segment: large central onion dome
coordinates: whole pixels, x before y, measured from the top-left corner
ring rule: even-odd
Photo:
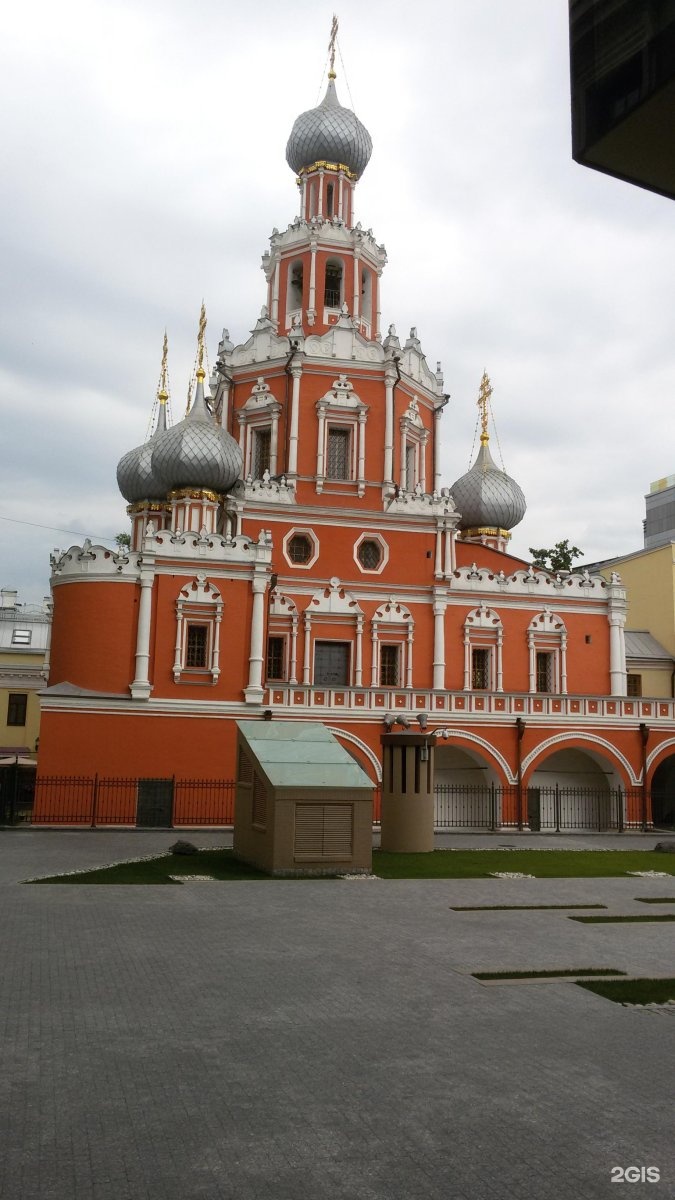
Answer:
[[[204,372],[201,367],[197,373],[197,385],[193,403],[185,419],[153,441],[151,464],[153,474],[161,484],[165,498],[170,491],[185,488],[203,489],[221,493],[228,492],[241,475],[242,455],[238,444],[228,432],[217,425],[205,402],[203,386]]]
[[[117,468],[117,476],[118,486],[124,498],[131,504],[146,500],[151,502],[166,499],[166,491],[152,470],[152,457],[156,439],[166,431],[166,392],[161,392],[159,396],[160,404],[157,427],[154,434],[148,442],[129,451],[121,459]]]
[[[472,468],[452,485],[451,491],[456,507],[461,514],[459,529],[463,531],[482,532],[500,530],[509,531],[521,521],[526,511],[526,501],[520,486],[502,470],[497,467],[489,451],[487,435],[482,435],[480,451]]]
[[[286,149],[286,160],[296,174],[318,162],[326,161],[346,166],[357,178],[361,176],[369,161],[372,151],[372,140],[366,128],[351,110],[340,105],[337,96],[334,79],[331,72],[326,93],[318,107],[304,112],[296,118]]]

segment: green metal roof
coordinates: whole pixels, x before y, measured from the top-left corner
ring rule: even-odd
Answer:
[[[273,787],[319,788],[323,787],[370,788],[374,786],[367,774],[321,722],[264,721],[243,720],[237,722],[239,730]]]

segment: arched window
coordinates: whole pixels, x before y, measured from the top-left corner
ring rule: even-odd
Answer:
[[[529,693],[567,693],[567,665],[566,660],[567,632],[562,618],[545,607],[543,612],[531,620],[528,630],[529,670]]]
[[[206,577],[203,573],[199,573],[192,582],[182,588],[176,602],[177,618],[173,673],[174,682],[178,682],[187,674],[192,682],[195,675],[210,674],[212,682],[216,683],[220,675],[219,658],[219,640],[223,609],[223,602],[220,592]]]
[[[499,615],[492,609],[484,604],[468,613],[464,626],[464,691],[503,691],[502,661],[503,627]]]
[[[290,329],[295,317],[296,323],[300,323],[302,318],[304,272],[302,260],[296,260],[289,265],[287,281],[286,320],[286,327]]]
[[[343,280],[344,272],[342,260],[336,259],[328,259],[325,268],[324,301],[325,308],[339,310],[343,302]]]

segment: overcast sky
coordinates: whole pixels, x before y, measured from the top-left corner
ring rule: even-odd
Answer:
[[[229,0],[35,0],[6,7],[0,48],[0,135],[4,152],[0,216],[2,319],[0,326],[0,582],[34,602],[49,590],[49,550],[91,537],[111,539],[129,525],[114,475],[119,456],[144,440],[157,384],[163,332],[168,329],[174,418],[183,416],[201,300],[206,300],[211,362],[224,325],[236,343],[245,340],[266,297],[260,259],[273,226],[284,228],[297,212],[297,191],[284,149],[295,116],[317,103],[325,87],[324,67],[333,5],[304,0],[234,4]],[[373,156],[357,191],[357,217],[386,247],[389,261],[383,277],[383,328],[393,321],[403,341],[414,324],[432,369],[441,360],[451,400],[444,418],[443,473],[448,486],[469,467],[481,373],[488,369],[504,466],[525,491],[529,509],[511,544],[518,555],[569,537],[593,560],[641,547],[644,495],[652,480],[675,471],[673,312],[674,205],[668,200],[578,166],[571,160],[567,0],[370,0],[341,0],[337,89],[342,104],[353,106],[373,137]]]

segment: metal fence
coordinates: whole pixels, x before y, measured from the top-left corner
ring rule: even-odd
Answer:
[[[34,770],[12,765],[0,768],[0,824],[46,826],[134,826],[142,828],[225,827],[234,825],[235,780],[153,778],[35,776]],[[546,832],[573,830],[597,831],[652,828],[652,796],[641,788],[630,790],[556,786],[524,789],[494,785],[440,784],[435,787],[435,825],[438,830],[465,829],[494,831],[506,826]],[[655,793],[654,827],[675,827],[660,794]],[[380,788],[375,788],[373,818],[375,825],[380,823]],[[662,812],[667,814],[669,821],[660,819]]]

